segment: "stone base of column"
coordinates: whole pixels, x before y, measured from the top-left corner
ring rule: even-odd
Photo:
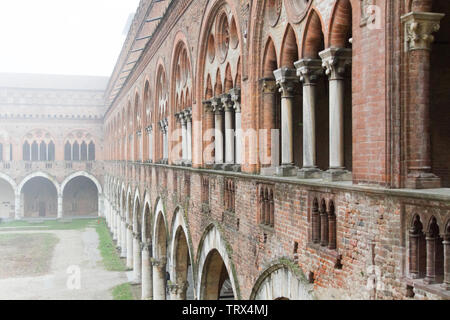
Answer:
[[[409,174],[407,177],[405,187],[408,189],[436,189],[441,188],[441,179],[435,175],[431,173],[421,173],[417,174],[416,173],[412,174]]]
[[[283,165],[281,166],[276,168],[276,175],[282,177],[292,177],[297,175],[298,171],[298,167],[291,165]]]
[[[322,177],[324,181],[329,182],[331,182],[352,181],[352,174],[351,172],[344,169],[329,169],[328,171],[324,172]]]
[[[276,167],[262,167],[260,170],[260,175],[265,176],[272,176],[276,175]]]
[[[192,162],[187,160],[185,161],[183,161],[182,165],[186,167],[192,167]]]
[[[235,171],[233,170],[234,168],[234,163],[227,163],[222,166],[222,170],[227,171]]]
[[[321,179],[323,175],[323,173],[320,169],[316,168],[303,168],[298,171],[297,177],[301,179]]]
[[[214,164],[213,167],[214,170],[223,170],[224,164]]]

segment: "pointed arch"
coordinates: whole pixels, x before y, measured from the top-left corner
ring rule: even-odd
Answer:
[[[234,299],[239,300],[240,298],[240,291],[234,264],[233,265],[232,259],[227,249],[228,245],[215,225],[211,224],[206,229],[201,239],[197,255],[197,296],[199,300],[213,299],[217,299],[219,294],[216,290],[219,286],[218,279],[221,273],[217,274],[219,270],[215,267],[219,267],[216,262],[222,261],[225,269],[229,277],[230,282],[234,297]],[[216,269],[216,274],[209,274],[213,269]]]
[[[313,300],[314,298],[312,286],[304,280],[305,278],[303,274],[293,261],[289,263],[282,261],[276,263],[261,273],[253,288],[250,296],[250,300]]]
[[[266,43],[265,47],[263,63],[263,77],[266,78],[272,78],[274,77],[273,72],[278,69],[277,56],[275,46],[271,37],[269,37]]]
[[[350,0],[337,0],[334,7],[330,22],[329,30],[328,43],[327,47],[338,48],[345,48],[349,47],[349,39],[352,35],[352,8]]]
[[[322,19],[319,13],[314,9],[312,9],[309,14],[304,31],[303,37],[302,52],[302,58],[307,59],[319,59],[318,53],[325,49],[325,41],[324,36]]]
[[[288,24],[285,31],[282,44],[280,57],[280,61],[279,65],[282,67],[294,68],[294,62],[299,61],[299,56],[298,43],[296,34],[294,30],[290,24]]]

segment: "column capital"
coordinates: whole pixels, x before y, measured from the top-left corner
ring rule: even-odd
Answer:
[[[322,66],[325,70],[325,75],[329,76],[330,80],[342,80],[347,66],[351,65],[352,61],[352,49],[336,48],[329,48],[319,53],[319,55],[322,59]]]
[[[276,80],[277,85],[280,87],[280,93],[282,93],[282,97],[290,97],[295,95],[296,93],[297,86],[299,82],[295,69],[292,69],[284,67],[274,71],[274,75]]]
[[[223,104],[224,110],[226,112],[231,112],[233,109],[233,102],[230,94],[224,93],[226,94],[224,94],[220,96],[222,104]]]
[[[152,250],[152,247],[150,243],[142,242],[142,251],[149,252],[149,254]]]
[[[265,94],[273,94],[276,92],[277,88],[277,84],[275,79],[273,78],[262,78],[260,80],[262,87],[262,93]]]
[[[147,133],[151,133],[153,131],[153,127],[154,126],[150,125],[146,128]]]
[[[319,77],[323,75],[324,73],[321,59],[303,59],[294,63],[297,70],[297,76],[300,77],[300,81],[305,85],[315,85]]]
[[[431,50],[431,46],[434,41],[434,37],[432,34],[436,32],[440,29],[440,21],[446,14],[423,12],[411,12],[401,17],[402,23],[404,24],[405,40],[405,51],[407,52],[417,50]]]
[[[212,101],[210,100],[204,100],[203,102],[202,100],[203,107],[205,112],[210,112],[214,111],[212,109]]]
[[[186,119],[185,114],[182,110],[181,112],[175,114],[175,116],[181,124],[182,126],[186,125]]]
[[[185,118],[187,122],[192,122],[192,108],[188,108],[183,111]]]
[[[222,103],[221,98],[217,97],[216,97],[212,99],[211,98],[211,103],[213,111],[216,114],[220,114],[222,113],[224,108]]]
[[[236,113],[241,113],[241,89],[239,88],[234,88],[230,90],[229,93],[234,104],[234,108]]]
[[[153,258],[151,258],[151,262],[153,266],[158,268],[166,270],[165,269],[167,261],[167,258],[165,257],[163,257],[159,259]]]

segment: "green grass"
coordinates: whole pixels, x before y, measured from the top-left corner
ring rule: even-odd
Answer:
[[[55,235],[44,233],[37,233],[35,234],[0,234],[0,255],[2,258],[2,262],[0,265],[0,279],[5,278],[11,278],[21,276],[35,276],[47,274],[49,272],[54,249],[59,240]]]
[[[99,224],[97,224],[96,228],[99,238],[99,250],[101,254],[103,263],[106,270],[111,271],[126,271],[126,266],[121,260],[114,245],[113,240],[104,219],[101,219]]]
[[[53,220],[45,221],[41,223],[32,223],[25,221],[15,221],[0,223],[0,231],[13,231],[36,230],[80,230],[98,223],[99,219],[97,217],[92,219],[75,219],[69,222],[66,222],[58,220]]]
[[[119,285],[111,289],[112,291],[113,299],[116,300],[135,300],[135,299],[132,292],[131,285],[128,283],[124,283],[126,284]]]

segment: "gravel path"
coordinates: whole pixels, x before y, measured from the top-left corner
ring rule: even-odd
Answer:
[[[55,249],[51,264],[51,271],[47,275],[36,277],[25,277],[0,280],[0,300],[112,300],[110,289],[128,281],[126,274],[122,272],[116,272],[106,271],[103,266],[98,248],[98,235],[95,229],[88,228],[84,230],[38,231],[10,232],[14,233],[48,233],[56,235],[60,240]],[[80,281],[75,280],[78,272]]]

